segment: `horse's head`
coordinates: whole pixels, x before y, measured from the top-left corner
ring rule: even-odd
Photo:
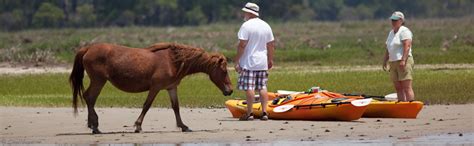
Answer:
[[[210,70],[209,75],[212,82],[222,91],[225,96],[227,96],[231,95],[233,91],[232,86],[232,84],[229,77],[227,69],[227,62],[226,58],[222,55],[213,55],[211,61],[212,59],[213,64],[211,69]]]

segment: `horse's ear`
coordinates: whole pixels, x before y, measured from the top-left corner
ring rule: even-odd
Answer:
[[[222,57],[220,57],[218,63],[221,64],[224,62],[224,58]]]
[[[218,63],[221,67],[221,68],[225,70],[227,67],[227,65],[226,58],[222,56],[220,56],[218,62]]]

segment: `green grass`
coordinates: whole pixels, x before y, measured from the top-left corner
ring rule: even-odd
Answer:
[[[368,95],[383,95],[395,92],[386,72],[378,71],[363,71],[312,73],[310,72],[301,72],[285,69],[275,69],[270,72],[269,91],[275,91],[279,89],[302,91],[312,86],[319,86],[328,90],[343,93],[364,93]],[[51,107],[70,107],[72,99],[67,74],[37,74],[35,75],[4,75],[0,76],[0,106],[28,106]],[[428,104],[462,104],[474,102],[474,93],[472,90],[474,86],[474,70],[469,70],[416,70],[414,84],[414,88],[417,100],[421,100]],[[240,98],[244,99],[244,95],[242,91],[236,91],[231,97],[225,97],[211,82],[205,74],[197,74],[184,79],[179,87],[178,92],[180,100],[180,105],[186,107],[223,107],[225,99]],[[97,106],[102,107],[142,107],[143,102],[145,101],[146,93],[126,93],[119,90],[107,83],[98,99]],[[166,91],[161,91],[155,101],[153,106],[166,107],[170,107],[170,102]],[[232,83],[236,84],[236,73],[231,73]],[[86,88],[88,83],[86,78]]]
[[[82,44],[90,41],[112,43],[135,47],[145,47],[158,42],[176,42],[204,48],[210,51],[216,51],[224,53],[229,58],[233,58],[236,53],[237,39],[236,35],[241,23],[221,23],[195,27],[120,27],[73,29],[51,29],[29,30],[14,32],[0,32],[0,61],[27,62],[33,62],[40,60],[47,62],[71,62],[74,54],[74,50]],[[271,24],[276,40],[275,61],[290,62],[310,61],[326,65],[373,65],[379,63],[384,53],[384,43],[391,26],[389,20],[374,20],[368,21],[320,22],[301,22],[275,23]],[[474,17],[465,17],[450,19],[418,19],[408,20],[407,25],[414,33],[413,52],[416,61],[420,64],[466,63],[474,63],[474,48],[474,30],[471,26],[474,22]],[[50,52],[42,56],[28,56],[37,52]],[[445,43],[448,48],[444,51],[441,49]]]

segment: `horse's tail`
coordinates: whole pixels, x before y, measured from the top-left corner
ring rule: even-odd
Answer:
[[[74,110],[74,114],[77,114],[77,109],[78,95],[81,99],[82,101],[83,97],[84,88],[83,83],[84,73],[83,58],[84,54],[88,51],[87,47],[83,47],[85,48],[81,48],[77,53],[75,57],[74,62],[73,68],[69,78],[69,81],[73,90],[73,100],[72,102]]]

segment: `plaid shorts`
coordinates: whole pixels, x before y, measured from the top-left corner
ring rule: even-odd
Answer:
[[[237,88],[240,90],[257,90],[266,89],[267,87],[268,76],[268,72],[265,70],[258,71],[242,70],[239,75]]]

